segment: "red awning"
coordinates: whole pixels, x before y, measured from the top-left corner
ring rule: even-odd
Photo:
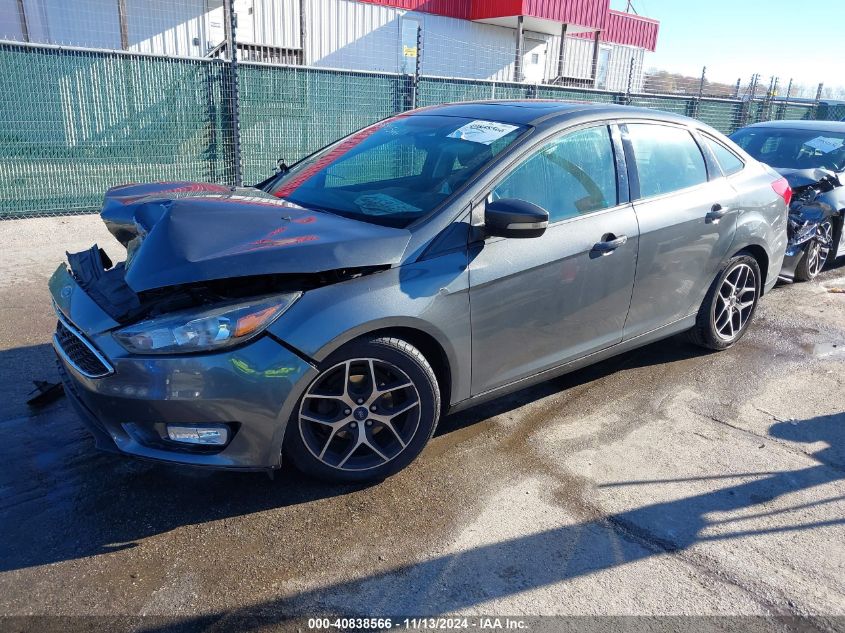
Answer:
[[[560,32],[560,25],[567,23],[569,32],[573,34],[601,31],[601,37],[603,41],[655,50],[659,26],[659,21],[609,9],[610,0],[361,0],[366,2],[462,19],[467,19],[514,28],[517,16],[524,16],[524,29],[555,34]]]

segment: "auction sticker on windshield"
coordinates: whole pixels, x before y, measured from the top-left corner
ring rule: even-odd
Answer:
[[[805,145],[808,146],[825,154],[829,153],[842,147],[845,139],[819,136],[806,142]]]
[[[480,120],[475,120],[460,127],[448,135],[448,138],[457,138],[483,144],[488,145],[499,139],[514,130],[518,129],[519,126],[495,122]]]

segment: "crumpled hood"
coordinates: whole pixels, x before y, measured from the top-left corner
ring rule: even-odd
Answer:
[[[361,222],[326,213],[308,210],[256,189],[194,183],[159,183],[155,185],[129,185],[112,188],[107,192],[101,217],[115,237],[128,247],[125,282],[136,293],[163,287],[254,275],[323,272],[340,269],[397,264],[410,240],[410,231]]]
[[[799,189],[816,184],[824,178],[831,175],[833,173],[826,170],[813,168],[807,169],[779,168],[775,170],[782,175],[793,189]]]

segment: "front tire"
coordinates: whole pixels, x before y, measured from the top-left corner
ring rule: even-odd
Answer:
[[[801,259],[796,267],[795,276],[796,281],[813,281],[823,269],[829,258],[834,244],[834,232],[831,220],[826,220],[819,225],[817,236],[808,243]]]
[[[356,339],[327,358],[323,369],[306,390],[289,420],[283,450],[300,471],[330,482],[364,482],[379,481],[403,469],[417,457],[433,434],[440,414],[440,395],[436,375],[422,353],[408,342],[397,338]]]
[[[719,351],[729,348],[742,338],[750,323],[756,309],[761,289],[761,275],[758,263],[752,256],[741,253],[730,260],[711,285],[697,315],[696,324],[688,333],[690,339],[693,343],[711,350]]]

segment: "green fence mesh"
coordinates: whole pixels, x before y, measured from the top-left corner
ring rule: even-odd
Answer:
[[[398,76],[319,70],[303,68],[242,65],[239,72],[240,94],[240,116],[244,183],[255,183],[270,175],[279,158],[291,163],[343,136],[374,122],[406,109],[405,98],[407,79]]]
[[[744,125],[767,119],[843,118],[845,110],[823,104],[786,104],[764,99],[750,101],[611,92],[544,85],[421,77],[416,88],[410,76],[243,63],[238,66],[239,93],[234,92],[230,65],[220,60],[168,58],[119,53],[5,44],[0,45],[0,219],[97,211],[106,188],[119,183],[164,180],[192,180],[234,183],[235,172],[233,108],[236,98],[240,114],[241,160],[244,183],[256,183],[271,173],[278,158],[291,162],[359,128],[411,107],[480,99],[557,99],[614,103],[628,103],[696,117],[726,134]]]
[[[821,103],[817,113],[819,119],[834,121],[845,121],[845,105],[841,104],[835,104]],[[810,113],[806,118],[812,118],[812,113]]]
[[[228,70],[223,63],[131,57],[126,55],[0,47],[0,125],[0,215],[7,217],[93,210],[99,208],[105,188],[125,182],[171,179],[231,180],[231,159],[221,76]]]

